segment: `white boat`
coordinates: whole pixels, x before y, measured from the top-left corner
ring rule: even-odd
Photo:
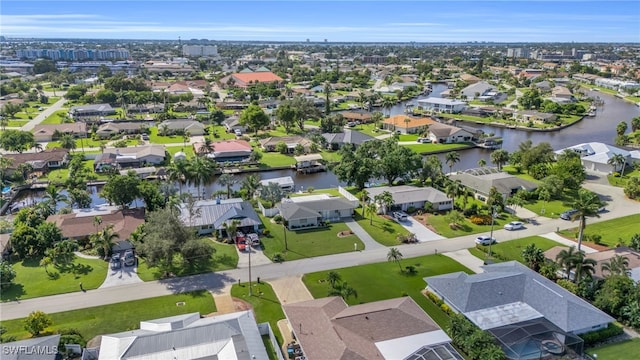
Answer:
[[[587,116],[590,117],[595,117],[596,113],[593,111],[591,111],[587,113]]]

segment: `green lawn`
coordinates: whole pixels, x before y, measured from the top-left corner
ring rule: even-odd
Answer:
[[[323,159],[328,162],[340,162],[342,158],[341,159],[341,155],[336,151],[332,151],[324,150],[321,153]]]
[[[350,129],[355,130],[356,130],[368,135],[374,137],[388,133],[390,132],[383,130],[382,130],[373,123],[370,123],[366,124],[360,124]]]
[[[186,267],[182,265],[181,259],[177,255],[172,272],[177,276],[184,276],[202,273],[233,269],[237,268],[238,258],[238,254],[233,245],[216,242],[208,238],[203,238],[202,241],[208,242],[216,250],[210,261],[200,266],[188,266]],[[162,275],[161,271],[156,267],[149,267],[147,263],[141,259],[138,268],[138,276],[144,281],[151,281],[161,279]]]
[[[212,296],[205,290],[195,292],[144,299],[63,312],[50,314],[53,324],[42,336],[60,329],[77,329],[87,341],[98,335],[121,332],[129,330],[138,329],[140,321],[149,320],[195,312],[205,315],[217,311]],[[28,338],[29,334],[23,329],[23,319],[16,319],[2,322],[2,326],[7,328],[7,335],[15,336],[19,339]],[[183,305],[177,306],[182,301]]]
[[[427,223],[431,225],[435,229],[437,233],[447,238],[455,237],[485,232],[489,232],[492,226],[488,225],[476,225],[470,222],[469,219],[465,219],[462,225],[458,229],[454,230],[449,226],[449,222],[445,219],[447,215],[433,214],[428,214]],[[518,218],[506,213],[502,213],[495,221],[493,230],[502,228],[502,226],[512,221],[520,220]]]
[[[612,247],[616,246],[619,242],[624,242],[628,244],[632,236],[632,235],[640,233],[640,214],[635,214],[624,217],[614,219],[597,223],[590,223],[590,219],[588,218],[584,234],[587,235],[597,234],[602,236],[601,240],[603,244]],[[576,227],[571,229],[561,231],[560,234],[566,237],[575,238],[576,234],[578,231],[578,221],[575,222]]]
[[[151,143],[160,144],[176,144],[176,143],[180,144],[180,143],[184,144],[184,141],[183,136],[162,136],[158,135],[158,128],[156,127],[151,127],[150,129],[149,140]],[[188,139],[187,142],[188,144]]]
[[[69,175],[69,171],[68,168],[61,168],[50,171],[44,178],[52,182],[58,183],[65,182]],[[95,173],[93,168],[94,160],[84,160],[83,163],[84,167],[97,179],[101,180],[105,180],[108,178],[108,174],[99,173]]]
[[[360,239],[354,235],[339,238],[337,234],[342,231],[347,231],[350,229],[343,223],[332,223],[326,228],[314,229],[295,231],[284,230],[284,226],[279,224],[271,223],[271,219],[261,216],[262,221],[266,229],[269,231],[270,235],[262,238],[264,253],[267,257],[272,258],[275,253],[281,253],[286,260],[295,260],[303,258],[313,257],[354,251],[354,243],[356,243],[359,250],[364,249],[364,245]],[[284,231],[286,232],[288,251],[285,251]]]
[[[552,240],[538,236],[532,236],[523,238],[504,242],[499,242],[491,246],[492,254],[498,254],[501,258],[506,260],[495,259],[496,262],[515,260],[524,264],[524,260],[522,257],[522,252],[526,246],[532,243],[535,243],[537,247],[545,251],[556,246],[563,246],[563,245]],[[469,251],[475,256],[483,260],[486,258],[485,253],[475,248],[470,248]],[[483,247],[488,250],[488,246]]]
[[[76,144],[76,148],[75,151],[80,151],[84,148],[97,148],[102,145],[106,145],[107,140],[94,140],[90,138],[80,138],[75,140]],[[59,141],[53,141],[46,144],[46,148],[60,148],[61,146]]]
[[[227,132],[225,127],[221,125],[211,125],[209,133],[209,137],[214,141],[224,140],[231,139],[235,139],[236,137],[234,133],[231,133]],[[217,136],[214,135],[217,134]]]
[[[167,146],[166,149],[169,153],[172,157],[173,156],[178,152],[184,152],[188,159],[196,155],[195,154],[192,146],[186,146],[188,147],[180,146]]]
[[[86,259],[76,257],[72,266],[62,269],[58,269],[53,266],[48,266],[48,271],[52,276],[47,275],[44,267],[39,266],[39,259],[29,259],[13,264],[16,275],[13,285],[2,291],[0,298],[4,301],[9,301],[19,299],[23,299],[80,291],[79,284],[81,281],[85,289],[94,289],[100,286],[105,279],[108,269],[108,263],[102,260]]]
[[[399,137],[399,141],[403,141],[401,142],[408,141],[418,141],[416,140],[420,137],[416,134],[400,134]]]
[[[610,185],[620,187],[625,187],[627,183],[628,180],[632,177],[640,177],[640,166],[635,167],[637,168],[633,168],[625,169],[625,172],[624,177],[615,177],[612,175],[608,175],[607,177]]]
[[[67,113],[68,112],[67,108],[62,110],[58,110],[53,113],[46,118],[41,124],[61,124],[63,119],[63,115]]]
[[[640,351],[640,341],[639,337],[634,339],[588,349],[586,352],[591,355],[597,354],[597,359],[602,360],[629,360],[636,359]]]
[[[279,344],[283,344],[283,339],[277,325],[278,321],[285,318],[285,316],[280,303],[272,288],[269,284],[262,282],[259,284],[253,282],[252,291],[252,296],[249,296],[249,292],[248,283],[236,284],[232,286],[231,293],[233,297],[241,299],[251,304],[256,318],[257,323],[269,322],[273,332],[277,339]]]
[[[537,180],[530,175],[525,172],[523,173],[518,173],[515,167],[511,165],[503,165],[501,170],[509,174],[520,178],[526,180],[537,183],[540,183],[540,180]]]
[[[624,100],[627,100],[635,103],[639,103],[640,101],[640,97],[634,96],[628,96],[624,98],[626,99]]]
[[[21,127],[25,125],[30,121],[27,120],[9,120],[6,126],[9,127]]]
[[[310,193],[306,192],[302,193],[292,193],[288,196],[292,197],[296,197],[312,195],[319,194],[327,194],[331,196],[335,196],[342,197],[337,188],[327,188],[323,189],[315,189]]]
[[[342,279],[355,289],[358,294],[357,298],[350,298],[346,301],[351,305],[395,298],[407,295],[412,297],[433,319],[439,325],[443,328],[447,328],[449,323],[449,317],[438,307],[420,292],[426,287],[424,277],[462,271],[473,274],[473,272],[455,261],[443,255],[431,255],[401,260],[401,264],[403,268],[410,265],[415,267],[417,272],[414,276],[400,272],[397,263],[385,261],[378,263],[332,270],[338,272]],[[310,273],[302,276],[305,284],[315,298],[320,298],[328,296],[329,286],[326,280],[328,271]]]
[[[368,212],[366,217],[362,215],[362,208],[355,213],[355,219],[360,226],[375,240],[379,243],[385,246],[393,246],[401,244],[397,239],[398,234],[406,235],[410,232],[395,221],[383,217],[378,215],[374,216],[373,221],[371,225]]]
[[[400,145],[406,147],[419,154],[431,153],[438,152],[444,152],[448,151],[464,149],[472,147],[474,145],[464,143],[456,144],[443,144],[423,143],[418,144]]]
[[[260,161],[265,167],[279,167],[295,165],[296,162],[292,155],[287,155],[275,152],[263,152],[263,155]],[[256,148],[254,151],[258,151]]]

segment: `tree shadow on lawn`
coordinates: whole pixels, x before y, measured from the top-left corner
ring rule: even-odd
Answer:
[[[216,257],[217,262],[220,264],[231,267],[231,266],[235,265],[235,262],[233,258],[227,254],[225,254],[218,257]]]
[[[23,284],[15,284],[15,283],[0,291],[0,301],[17,301],[26,294]]]

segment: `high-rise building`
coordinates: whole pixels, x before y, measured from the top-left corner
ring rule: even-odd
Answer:
[[[528,58],[529,56],[529,50],[524,48],[508,48],[507,51],[507,57],[516,58]]]
[[[213,45],[214,46],[194,45],[186,45],[186,44],[182,46],[183,56],[192,57],[206,56],[211,57],[217,57],[218,55],[217,46]]]
[[[107,49],[103,50],[87,49],[20,49],[16,51],[16,57],[29,59],[48,58],[52,60],[69,61],[102,60],[116,60],[129,59],[130,55],[128,50],[124,49]]]

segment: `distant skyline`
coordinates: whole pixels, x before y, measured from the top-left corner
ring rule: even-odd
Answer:
[[[321,1],[179,1],[162,0],[134,1],[111,0],[57,1],[2,0],[0,7],[0,35],[9,37],[111,39],[185,40],[191,39],[279,41],[346,42],[621,42],[640,42],[640,1],[481,1]]]

